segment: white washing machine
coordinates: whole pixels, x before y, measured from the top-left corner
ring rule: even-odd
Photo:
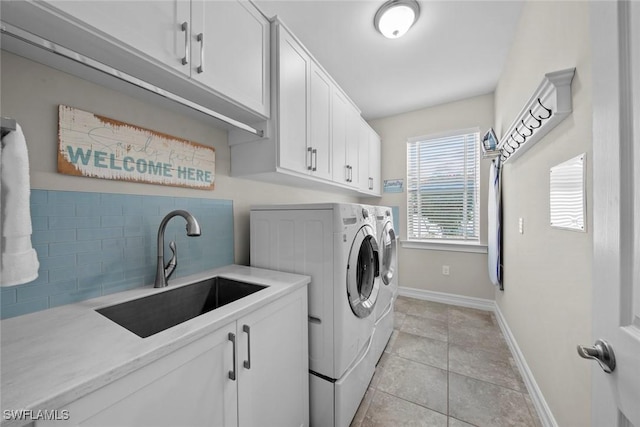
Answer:
[[[374,312],[375,316],[375,329],[372,349],[376,362],[380,358],[392,334],[394,326],[394,303],[398,293],[397,270],[397,237],[393,222],[393,214],[391,208],[382,206],[371,207],[375,211],[376,226],[380,260],[380,291]]]
[[[375,215],[372,209],[355,204],[313,204],[309,205],[268,205],[252,207],[250,215],[251,266],[309,275],[312,279],[308,289],[310,396],[310,420],[312,426],[349,426],[373,376],[376,360],[372,354],[375,313],[380,285],[380,259],[375,226]]]

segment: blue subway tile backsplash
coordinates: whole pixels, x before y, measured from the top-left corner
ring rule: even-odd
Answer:
[[[234,263],[233,206],[229,200],[43,190],[31,190],[32,242],[40,262],[39,277],[32,282],[2,289],[0,293],[0,318],[7,318],[151,284],[155,275],[158,227],[163,217],[173,209],[184,209],[193,214],[201,225],[202,233],[201,237],[186,237],[184,218],[176,217],[169,222],[165,234],[165,255],[168,260],[170,252],[168,245],[172,239],[177,243],[178,265],[173,277],[178,277]]]

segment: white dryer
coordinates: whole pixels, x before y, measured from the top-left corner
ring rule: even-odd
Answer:
[[[394,228],[392,208],[381,206],[371,207],[375,212],[380,261],[380,290],[375,311],[375,329],[372,350],[376,361],[380,358],[392,334],[394,326],[394,303],[398,293],[397,270],[397,236]]]
[[[373,210],[356,204],[313,204],[309,205],[268,205],[252,207],[250,215],[251,266],[308,275],[312,277],[308,291],[310,395],[310,418],[312,426],[349,426],[373,376],[376,361],[371,352],[377,302],[380,285],[380,258],[375,227],[375,216]]]

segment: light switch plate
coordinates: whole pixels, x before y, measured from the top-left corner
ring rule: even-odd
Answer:
[[[524,218],[520,217],[519,220],[519,225],[518,223],[519,228],[518,229],[520,234],[524,234]]]

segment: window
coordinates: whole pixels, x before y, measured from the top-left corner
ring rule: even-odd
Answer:
[[[479,242],[479,130],[465,130],[447,134],[412,138],[407,142],[407,210],[408,214],[407,231],[409,240],[474,241]]]

